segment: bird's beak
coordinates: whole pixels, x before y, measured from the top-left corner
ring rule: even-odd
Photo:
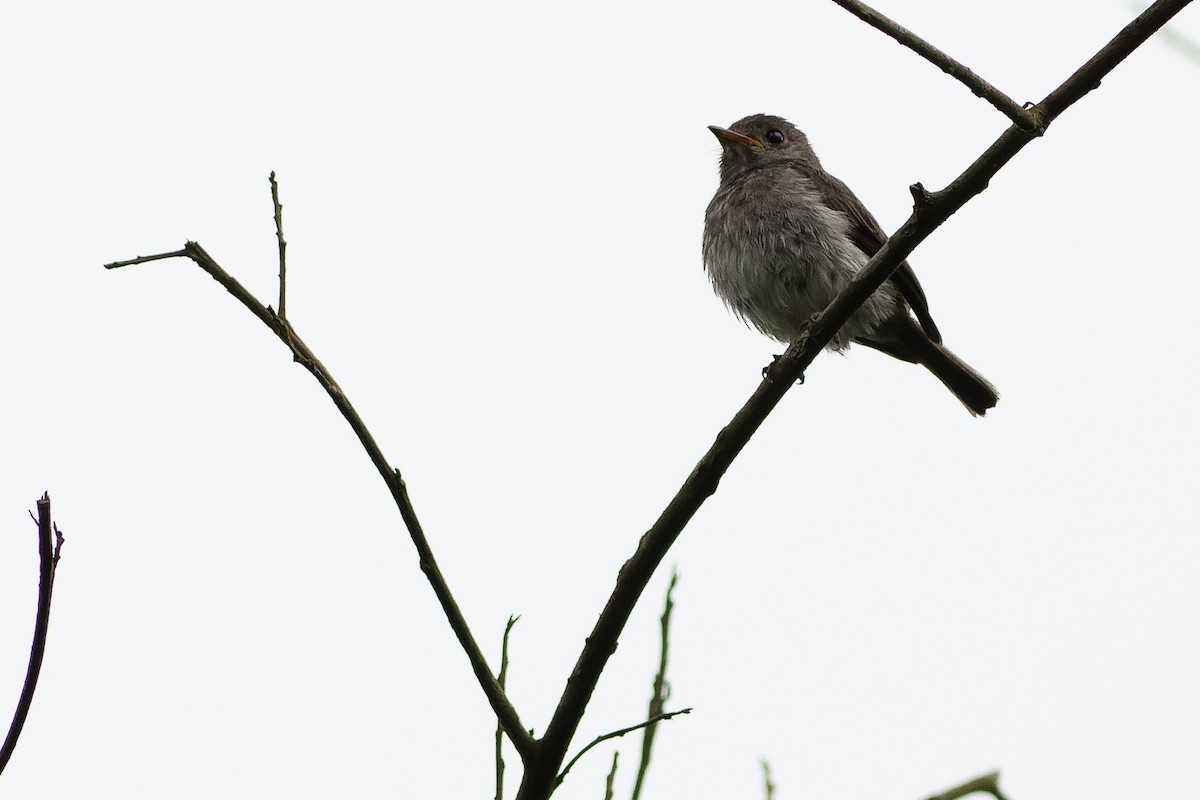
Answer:
[[[751,137],[723,128],[716,126],[709,126],[709,130],[721,141],[723,147],[726,145],[738,145],[757,150],[765,149],[763,143]]]

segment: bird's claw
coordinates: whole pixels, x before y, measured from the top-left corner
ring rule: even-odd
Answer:
[[[762,368],[762,379],[769,383],[773,383],[773,379],[771,372],[783,354],[775,354],[773,358],[772,362]],[[805,382],[805,377],[803,373],[797,378],[797,383],[802,384]]]
[[[773,382],[773,380],[770,374],[771,370],[780,357],[779,354],[774,355],[771,363],[763,367],[761,371],[762,379],[768,383]]]

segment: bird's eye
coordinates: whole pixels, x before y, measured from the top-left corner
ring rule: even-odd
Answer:
[[[775,145],[782,144],[785,140],[784,134],[778,130],[772,130],[767,133],[766,140],[769,144]]]

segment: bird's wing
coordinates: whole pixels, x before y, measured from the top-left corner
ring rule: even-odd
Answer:
[[[822,170],[816,170],[816,183],[828,207],[845,213],[850,223],[850,236],[855,245],[870,258],[881,248],[888,238],[876,220],[861,202],[843,182]],[[943,340],[930,314],[927,298],[911,266],[904,260],[889,278],[912,309],[929,338],[938,343]]]

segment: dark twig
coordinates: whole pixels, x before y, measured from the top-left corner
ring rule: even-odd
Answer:
[[[107,269],[113,269],[118,268],[161,260],[188,256],[188,252],[185,248],[181,250],[145,256],[139,256],[135,258],[127,260],[108,263],[103,266]]]
[[[663,613],[660,618],[660,658],[659,667],[653,682],[652,696],[649,702],[647,717],[652,718],[662,714],[669,695],[669,686],[666,681],[666,671],[668,662],[670,619],[674,607],[673,593],[678,581],[678,571],[673,571],[666,593]],[[639,800],[647,771],[649,767],[657,724],[645,726],[639,765],[631,800]]]
[[[13,753],[30,708],[42,665],[48,633],[49,617],[55,573],[64,538],[52,520],[50,499],[47,492],[37,502],[38,513],[37,518],[39,553],[39,592],[34,634],[25,680],[8,733],[0,749],[0,774],[4,770]]]
[[[765,758],[760,761],[763,773],[764,783],[765,800],[773,800],[775,789],[776,787],[773,781],[769,762]]]
[[[597,737],[577,753],[567,764],[555,781],[556,786],[562,783],[570,769],[591,749],[597,745],[607,740],[623,736],[634,731],[680,715],[690,714],[693,709],[689,707],[678,711],[662,713],[637,724],[602,735]]]
[[[606,778],[606,788],[604,800],[612,800],[614,793],[613,789],[618,765],[619,751],[614,751],[613,755],[612,766]]]
[[[505,765],[502,754],[503,736],[503,727],[498,720],[495,736],[495,747],[496,789],[495,800],[503,800],[503,784]],[[508,617],[502,640],[501,664],[497,681],[502,690],[506,690],[506,681],[508,665],[508,650],[510,634],[520,615]]]
[[[964,65],[958,62],[929,43],[870,7],[856,0],[831,0],[836,4],[860,19],[921,56],[966,86],[974,94],[990,103],[1023,130],[1030,133],[1041,133],[1036,118],[1029,114],[1026,109]]]
[[[912,215],[810,327],[808,336],[796,341],[766,371],[763,382],[717,438],[651,528],[644,534],[631,558],[622,566],[613,591],[582,650],[539,747],[538,759],[528,766],[516,800],[538,800],[549,796],[555,784],[557,766],[563,759],[602,672],[635,605],[659,563],[704,501],[715,492],[722,476],[760,425],[839,329],[921,241],[964,204],[985,189],[990,179],[1035,136],[1013,125],[945,190],[931,194],[914,186],[917,203]],[[1112,41],[1031,111],[1042,129],[1074,102],[1100,84],[1100,80],[1168,20],[1189,4],[1190,0],[1160,0],[1124,28]]]
[[[955,800],[976,792],[982,792],[990,794],[997,800],[1007,800],[998,787],[1000,772],[993,772],[978,777],[929,798],[929,800]]]
[[[282,215],[282,206],[280,201],[275,172],[273,170],[269,176],[274,213],[275,228],[278,243],[279,259],[279,297],[277,314],[282,319],[286,319],[286,241],[283,234]]]
[[[218,282],[275,333],[292,352],[295,360],[307,369],[326,391],[352,429],[388,487],[418,553],[420,567],[429,581],[460,644],[467,655],[474,672],[505,732],[524,762],[533,756],[536,742],[523,726],[518,715],[490,670],[482,653],[438,566],[408,495],[406,485],[398,470],[390,466],[372,435],[336,381],[297,334],[290,323],[267,308],[216,262],[198,243],[188,241],[182,251],[104,265],[112,268],[179,255],[187,256]]]

